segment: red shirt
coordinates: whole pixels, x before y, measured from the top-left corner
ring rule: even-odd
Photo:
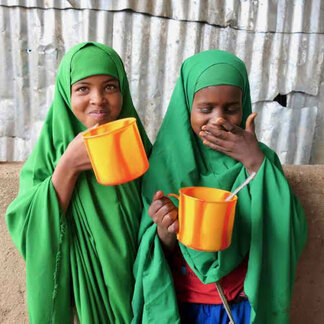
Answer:
[[[209,284],[203,284],[200,280],[194,273],[184,259],[179,249],[178,249],[169,260],[172,273],[178,301],[181,302],[200,303],[205,304],[223,304],[217,290],[215,283]],[[239,266],[226,276],[220,280],[224,293],[228,301],[235,299],[239,294],[243,292],[243,286],[247,271],[248,257],[243,261]]]

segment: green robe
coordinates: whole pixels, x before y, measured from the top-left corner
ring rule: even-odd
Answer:
[[[7,224],[11,237],[26,262],[28,312],[31,323],[70,323],[72,311],[71,301],[74,300],[78,315],[82,324],[107,323],[129,323],[132,317],[131,300],[134,284],[132,269],[137,249],[137,238],[142,204],[140,194],[141,179],[116,186],[105,186],[98,184],[92,170],[81,173],[76,183],[68,209],[65,214],[60,207],[51,179],[55,167],[70,142],[85,128],[72,112],[70,98],[71,84],[88,76],[99,74],[106,74],[114,76],[119,80],[123,101],[122,111],[119,117],[135,117],[147,152],[150,148],[150,143],[134,108],[129,89],[127,77],[121,59],[114,50],[102,44],[90,42],[80,44],[72,48],[63,58],[59,68],[56,80],[54,99],[50,108],[39,139],[33,151],[21,171],[19,193],[7,210]]]
[[[180,188],[188,186],[202,186],[218,188],[232,191],[240,185],[249,175],[241,163],[221,153],[210,149],[196,136],[191,127],[190,116],[194,93],[203,88],[214,85],[232,85],[240,87],[242,91],[243,120],[240,126],[244,128],[246,120],[251,112],[251,102],[248,78],[244,63],[231,53],[217,50],[209,50],[190,57],[183,64],[165,117],[153,148],[150,160],[150,170],[144,175],[142,192],[144,204],[139,236],[140,244],[134,268],[136,280],[133,302],[134,318],[133,323],[176,323],[180,322],[171,272],[165,258],[155,225],[149,217],[147,211],[156,190],[163,190],[165,194],[178,192]],[[289,311],[296,264],[306,241],[307,231],[305,216],[300,204],[291,191],[283,172],[280,162],[276,154],[263,144],[258,143],[265,156],[264,160],[254,180],[239,192],[232,241],[229,248],[220,252],[203,252],[190,249],[179,243],[183,255],[189,265],[203,283],[214,283],[232,271],[249,255],[247,275],[244,284],[244,289],[251,305],[251,323],[270,324],[289,323]]]

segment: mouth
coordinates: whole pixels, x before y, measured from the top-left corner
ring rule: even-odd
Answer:
[[[90,116],[97,120],[100,120],[105,119],[109,116],[109,112],[107,110],[99,109],[98,110],[94,110],[90,112],[89,113]]]

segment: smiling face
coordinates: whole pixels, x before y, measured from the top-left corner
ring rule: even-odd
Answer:
[[[233,124],[239,126],[242,121],[242,92],[239,87],[228,85],[219,85],[217,86],[212,86],[203,88],[195,93],[192,106],[191,119],[191,125],[194,132],[199,136],[202,126],[209,124],[214,124],[219,117],[227,120]]]
[[[100,125],[117,119],[122,109],[123,99],[120,89],[119,82],[116,78],[108,75],[94,75],[75,82],[71,87],[71,102],[72,110],[76,117],[80,120],[82,124],[89,128],[99,123]]]

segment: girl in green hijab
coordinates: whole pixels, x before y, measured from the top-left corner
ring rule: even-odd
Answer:
[[[132,268],[137,248],[137,238],[142,205],[140,195],[141,179],[114,186],[104,186],[97,183],[80,133],[90,127],[124,117],[135,117],[147,153],[150,148],[150,144],[133,105],[123,64],[117,53],[112,49],[102,44],[91,42],[79,44],[71,49],[63,58],[59,67],[56,81],[54,99],[50,108],[37,144],[21,171],[19,193],[7,210],[7,224],[13,240],[26,262],[27,299],[30,323],[71,323],[74,308],[81,323],[129,323],[132,317],[131,300],[134,286]]]
[[[144,206],[140,228],[140,245],[134,268],[136,280],[133,302],[134,323],[200,323],[228,323],[228,319],[216,290],[215,283],[220,282],[230,303],[235,323],[288,323],[290,302],[297,261],[306,242],[307,228],[304,214],[299,202],[290,190],[277,155],[265,145],[257,141],[254,130],[255,113],[251,115],[251,104],[248,77],[244,63],[233,54],[217,50],[209,50],[190,57],[184,62],[168,108],[150,158],[150,170],[144,175],[142,191]],[[191,249],[178,242],[175,234],[178,230],[177,211],[177,201],[172,201],[164,195],[176,192],[183,187],[202,186],[234,191],[253,172],[258,172],[253,181],[238,193],[238,199],[231,246],[225,250],[217,252],[204,252]]]

